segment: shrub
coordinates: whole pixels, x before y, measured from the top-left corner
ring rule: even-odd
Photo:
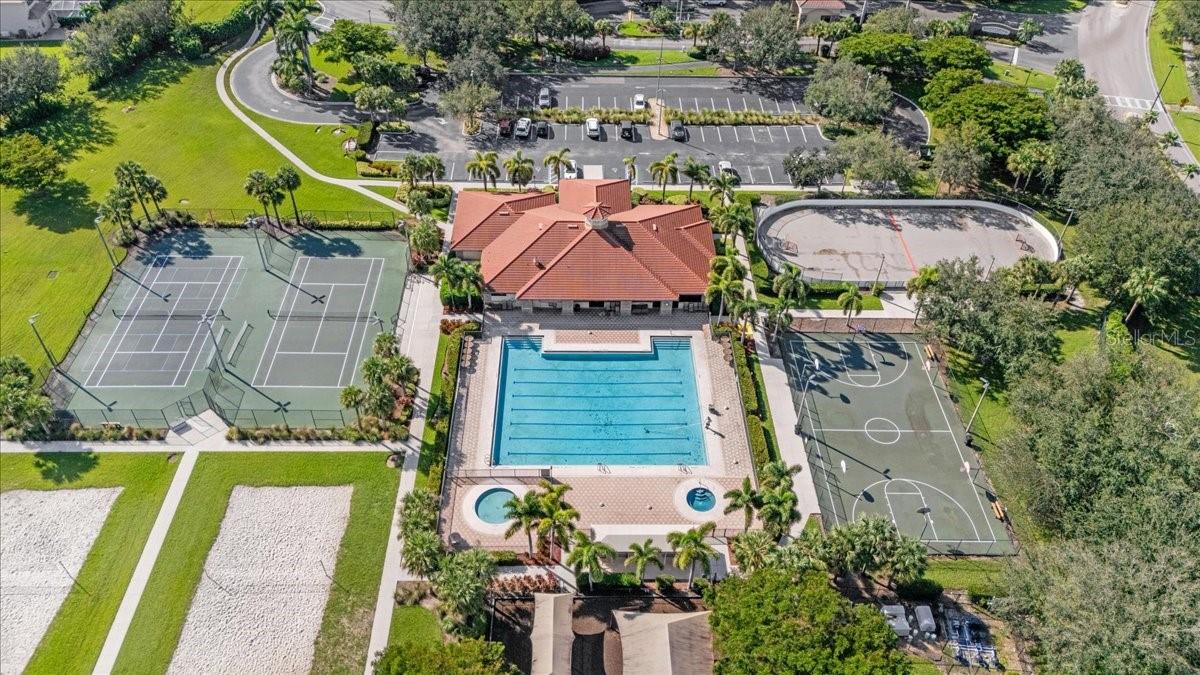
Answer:
[[[595,117],[603,124],[613,124],[626,120],[647,125],[650,121],[651,117],[649,110],[635,111],[619,108],[550,108],[548,109],[523,109],[516,112],[517,117],[528,117],[535,120],[546,120],[554,123],[569,124],[582,124],[587,118]]]
[[[497,566],[512,566],[520,564],[520,556],[518,552],[510,550],[494,550],[490,553]]]
[[[673,591],[676,580],[672,575],[664,574],[656,576],[655,581],[656,587],[659,592],[663,594]]]
[[[756,468],[760,468],[766,465],[770,461],[770,457],[766,435],[761,419],[755,415],[749,415],[746,417],[747,427],[747,432],[751,448],[752,457]]]
[[[358,149],[365,152],[369,150],[375,138],[376,126],[376,122],[372,120],[368,120],[358,125],[356,141]]]
[[[642,588],[642,580],[638,578],[636,574],[629,572],[616,573],[608,572],[594,579],[590,585],[596,591],[617,591],[638,589]],[[577,587],[582,591],[589,588],[589,573],[584,572],[577,577]]]
[[[356,170],[359,175],[365,177],[391,177],[395,175],[398,165],[396,161],[381,160],[369,161],[356,161]]]
[[[896,584],[896,593],[903,599],[913,601],[931,603],[937,600],[943,592],[943,587],[936,581],[922,577],[912,581]]]
[[[744,345],[739,341],[735,339],[732,346],[735,368],[737,372],[740,390],[745,410],[748,415],[759,415],[760,408],[753,379],[753,375],[750,370]]]
[[[880,282],[875,282],[871,287],[870,291],[871,295],[877,297],[881,296],[885,288],[884,284]]]
[[[668,108],[664,113],[668,121],[678,119],[690,125],[791,125],[814,124],[820,122],[822,118],[814,114],[798,113],[785,113],[781,114],[758,111],[742,110],[744,111],[716,110],[696,112],[673,109]]]
[[[190,30],[203,45],[206,50],[222,44],[231,40],[240,34],[253,29],[253,20],[248,9],[251,0],[242,0],[234,10],[218,21],[195,22],[190,25]]]

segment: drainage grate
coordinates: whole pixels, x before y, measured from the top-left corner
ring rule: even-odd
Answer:
[[[58,270],[50,270],[47,274],[47,278],[52,279],[56,278],[58,274]]]

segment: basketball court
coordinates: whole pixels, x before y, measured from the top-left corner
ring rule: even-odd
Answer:
[[[831,527],[873,514],[885,517],[902,533],[921,539],[934,553],[1001,555],[1015,552],[1004,525],[994,517],[991,503],[995,498],[974,451],[963,444],[964,428],[934,368],[928,367],[924,345],[913,336],[865,332],[858,334],[791,333],[783,339],[784,358],[822,514]]]

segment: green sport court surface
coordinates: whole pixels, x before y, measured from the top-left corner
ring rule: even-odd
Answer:
[[[130,255],[97,305],[89,323],[63,365],[66,373],[53,385],[65,409],[80,422],[168,423],[211,407],[232,423],[250,427],[287,422],[294,426],[337,426],[354,419],[340,408],[339,389],[361,381],[359,366],[377,333],[395,329],[407,271],[408,249],[401,235],[394,232],[299,231],[189,228],[172,232]]]
[[[1004,525],[994,518],[990,504],[995,498],[973,450],[963,445],[964,427],[935,371],[927,369],[923,345],[913,337],[867,332],[859,334],[790,333],[783,339],[783,354],[822,514],[829,525],[843,524],[867,515],[883,515],[901,532],[921,539],[932,553],[1002,555],[1015,552]]]

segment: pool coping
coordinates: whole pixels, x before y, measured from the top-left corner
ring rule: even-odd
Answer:
[[[479,518],[476,512],[475,503],[485,492],[496,489],[506,489],[510,491],[518,498],[522,498],[532,487],[516,483],[506,483],[497,481],[493,483],[485,483],[473,486],[467,490],[461,500],[461,509],[463,518],[471,529],[484,534],[502,535],[512,523],[512,519],[506,520],[500,523],[488,523]]]

